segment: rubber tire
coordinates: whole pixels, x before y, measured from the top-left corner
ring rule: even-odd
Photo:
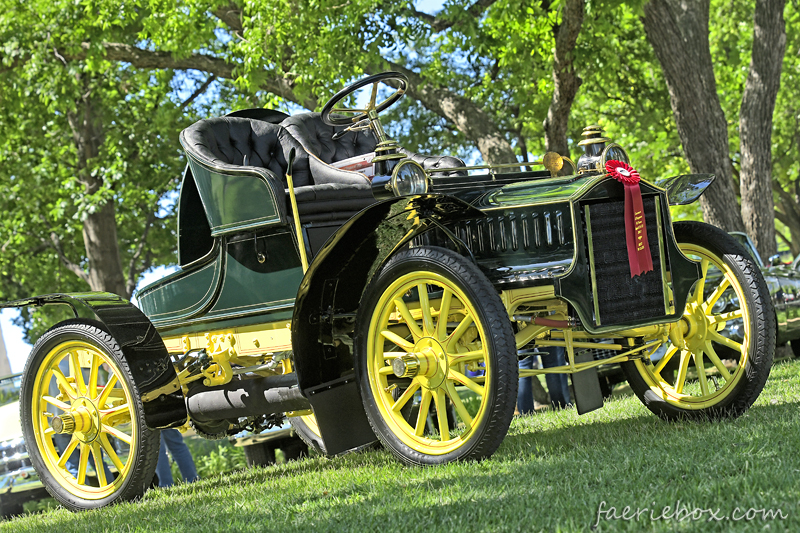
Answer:
[[[749,313],[751,318],[751,342],[749,356],[742,377],[732,390],[718,404],[702,409],[684,409],[669,403],[655,394],[643,379],[634,361],[621,363],[632,389],[647,408],[664,420],[687,419],[706,420],[710,419],[733,418],[740,416],[750,407],[760,394],[767,380],[772,365],[775,348],[775,316],[767,286],[760,269],[751,256],[735,239],[719,228],[705,223],[692,221],[688,222],[676,222],[673,227],[677,243],[697,244],[712,252],[732,269],[739,283],[748,294]]]
[[[420,247],[401,251],[391,258],[369,284],[363,294],[357,317],[357,335],[354,341],[356,377],[369,422],[383,446],[404,463],[411,466],[444,464],[462,460],[482,460],[492,455],[503,441],[515,411],[518,383],[518,367],[515,338],[507,312],[496,290],[481,271],[464,257],[444,248],[432,247]],[[486,414],[469,442],[455,450],[441,455],[423,454],[407,446],[387,426],[376,404],[370,388],[367,365],[367,340],[373,312],[382,294],[396,278],[417,270],[431,271],[447,277],[457,285],[473,303],[486,332],[490,358],[494,353],[493,368],[493,396],[489,398]]]
[[[312,431],[302,417],[291,417],[289,420],[290,424],[294,429],[296,433],[308,447],[314,450],[319,454],[327,456],[327,453],[324,442],[321,436]]]
[[[275,453],[275,448],[273,443],[264,442],[250,445],[244,447],[244,454],[248,467],[267,466],[275,464],[276,460]]]
[[[279,447],[284,453],[284,457],[288,461],[300,460],[309,456],[309,447],[305,442],[298,438],[293,438],[282,441]]]
[[[160,433],[149,429],[144,422],[144,412],[140,394],[130,372],[129,366],[116,340],[98,322],[77,319],[60,322],[40,337],[35,344],[24,369],[20,392],[20,413],[24,439],[28,446],[30,459],[43,484],[52,497],[67,508],[73,511],[96,509],[120,502],[140,499],[148,489],[154,477],[159,453]],[[132,472],[119,490],[105,498],[94,500],[88,500],[77,497],[61,486],[49,471],[36,443],[31,416],[31,407],[34,380],[41,361],[49,352],[63,342],[70,340],[76,340],[90,344],[114,360],[121,372],[119,378],[130,391],[133,402],[131,409],[131,424],[136,424],[140,437]]]
[[[790,341],[790,345],[793,353],[795,357],[800,357],[800,339],[794,339]]]

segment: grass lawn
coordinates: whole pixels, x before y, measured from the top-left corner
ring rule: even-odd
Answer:
[[[114,506],[99,511],[74,514],[61,508],[0,523],[0,531],[94,532],[99,531],[399,531],[587,531],[600,518],[597,531],[762,531],[800,531],[800,360],[776,364],[762,396],[743,418],[719,423],[665,423],[646,410],[634,396],[613,399],[601,410],[579,417],[574,410],[541,413],[515,419],[502,446],[489,461],[424,468],[404,468],[385,451],[377,450],[330,459],[322,457],[204,479],[197,483],[148,492],[142,501]],[[763,520],[765,512],[775,512],[779,518]],[[629,520],[612,519],[624,514]]]

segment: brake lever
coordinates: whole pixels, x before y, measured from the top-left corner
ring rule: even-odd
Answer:
[[[341,138],[349,132],[361,131],[370,128],[370,119],[363,119],[357,123],[349,126],[337,132],[332,135],[332,140],[337,140]]]

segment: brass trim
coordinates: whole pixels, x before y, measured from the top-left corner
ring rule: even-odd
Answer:
[[[626,163],[630,164],[630,157],[626,150],[623,147],[616,143],[611,143],[606,146],[601,154],[600,160],[598,163],[602,166],[597,170],[603,171],[605,170],[605,166],[607,162],[607,155],[608,151],[612,148],[618,148],[624,153],[627,160]]]
[[[296,235],[303,272],[305,274],[309,265],[305,247],[305,242],[302,233],[302,228],[297,205],[296,194],[294,188],[292,174],[287,172],[286,177],[288,186],[291,206],[293,211],[293,217],[295,225]]]
[[[590,205],[585,206],[586,229],[589,253],[590,279],[591,279],[592,287],[593,304],[595,315],[595,325],[600,327],[601,321],[599,311],[599,307],[596,276],[593,245],[593,237],[591,227]]]
[[[661,217],[661,206],[660,195],[655,196],[656,218],[659,246],[659,254],[664,301],[664,309],[666,314],[672,314],[674,311],[674,305],[669,305],[673,300],[671,287],[667,278],[667,274],[665,256],[666,249],[663,237],[663,227]]]
[[[543,160],[536,160],[538,161],[513,163],[494,165],[478,165],[459,167],[430,169],[426,172],[431,173],[440,173],[458,171],[473,170],[486,169],[490,170],[506,168],[533,167],[532,166],[544,165]]]
[[[593,138],[588,138],[581,140],[578,144],[578,146],[582,146],[607,142],[611,140],[610,138],[602,137],[591,137]],[[594,133],[601,133],[599,132],[591,132]]]

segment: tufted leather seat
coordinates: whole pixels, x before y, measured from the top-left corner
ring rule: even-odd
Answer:
[[[338,139],[334,140],[333,135],[344,128],[327,125],[323,122],[320,113],[302,113],[286,118],[281,124],[306,150],[310,154],[329,164],[356,156],[374,152],[377,142],[371,131],[348,132]],[[400,151],[419,163],[427,170],[432,169],[461,167],[465,166],[464,162],[457,158],[449,156],[430,156],[416,153],[401,149]],[[457,175],[466,175],[466,173],[457,171],[449,173],[443,173],[442,176]]]
[[[302,222],[323,221],[344,221],[365,207],[375,202],[369,180],[361,174],[333,168],[314,157],[309,157],[304,148],[280,125],[251,118],[233,117],[229,116],[202,120],[181,132],[182,143],[187,152],[196,159],[223,168],[229,166],[253,166],[269,170],[287,194],[287,210],[290,210],[285,176],[290,149],[295,148],[296,156],[293,166],[293,182],[298,203],[298,210]]]

